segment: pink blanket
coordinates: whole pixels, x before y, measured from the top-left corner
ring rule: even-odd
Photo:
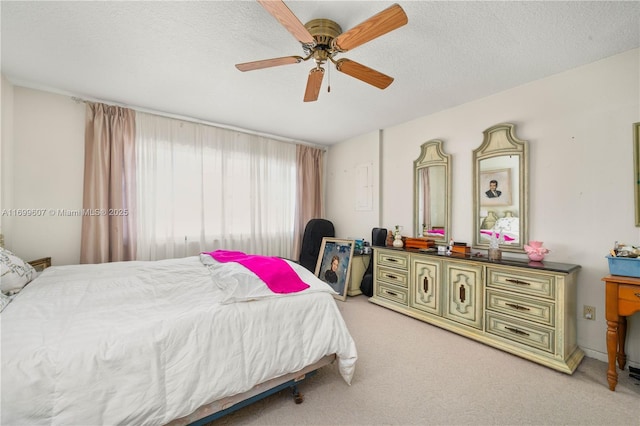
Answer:
[[[481,234],[486,235],[490,237],[492,236],[492,230],[480,230]],[[509,242],[514,240],[516,239],[506,234],[504,236],[505,241]],[[500,233],[496,233],[496,237],[498,238],[500,237]]]
[[[289,293],[302,291],[310,286],[299,278],[296,272],[292,269],[290,265],[281,258],[256,255],[248,255],[242,252],[237,251],[218,250],[211,252],[203,253],[209,255],[214,259],[220,263],[235,262],[240,264],[251,271],[261,279],[268,286],[270,290],[276,293]]]

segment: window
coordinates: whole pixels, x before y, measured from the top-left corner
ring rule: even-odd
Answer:
[[[290,257],[293,240],[296,184],[295,145],[243,133],[141,113],[136,113],[137,185],[137,259],[147,260],[187,256],[221,248],[255,253]]]

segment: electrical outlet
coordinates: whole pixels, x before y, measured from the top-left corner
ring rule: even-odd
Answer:
[[[586,319],[591,320],[595,320],[596,313],[595,312],[595,307],[591,306],[584,305],[583,308],[583,318]]]

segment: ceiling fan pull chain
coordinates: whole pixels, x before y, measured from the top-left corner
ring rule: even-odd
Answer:
[[[331,71],[331,66],[327,67],[328,69],[328,81],[327,83],[328,93],[330,93],[330,85],[331,73],[330,69]]]

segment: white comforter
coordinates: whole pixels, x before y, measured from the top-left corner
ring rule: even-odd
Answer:
[[[25,288],[2,313],[2,389],[2,425],[33,424],[85,425],[115,424],[160,425],[189,414],[200,406],[223,397],[246,391],[258,383],[299,370],[328,354],[337,353],[340,372],[348,384],[351,380],[357,356],[355,346],[336,305],[330,288],[300,266],[292,264],[303,280],[312,285],[309,289],[291,295],[255,294],[242,301],[238,281],[229,286],[218,280],[228,272],[212,261],[207,267],[196,257],[152,262],[125,262],[96,265],[64,266],[49,268]]]

